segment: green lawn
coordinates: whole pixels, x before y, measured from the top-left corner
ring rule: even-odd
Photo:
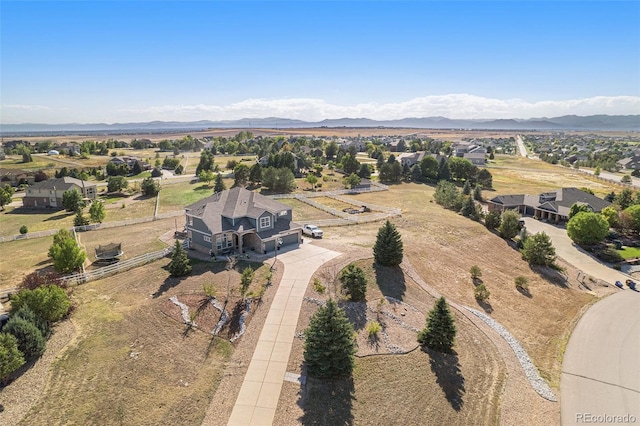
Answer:
[[[626,245],[623,249],[619,250],[617,250],[624,259],[627,259],[640,258],[640,248],[636,247],[626,247]]]
[[[19,230],[22,225],[26,225],[29,232],[35,232],[50,229],[58,229],[73,226],[73,222],[74,214],[63,210],[41,209],[27,209],[20,207],[5,207],[5,211],[0,213],[0,236],[10,236],[19,234]]]
[[[213,193],[213,181],[208,185],[203,182],[189,183],[191,182],[166,183],[166,180],[160,191],[160,212],[165,212],[183,209],[186,206],[212,195]],[[225,187],[230,188],[233,184],[233,179],[224,179]]]

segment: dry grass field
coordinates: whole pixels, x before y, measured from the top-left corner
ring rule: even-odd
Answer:
[[[418,329],[424,328],[427,311],[433,308],[434,299],[417,285],[398,268],[381,267],[374,264],[372,259],[362,259],[354,262],[364,270],[368,281],[367,302],[369,310],[365,311],[362,303],[341,302],[354,326],[358,336],[356,365],[352,379],[327,382],[310,379],[304,389],[292,383],[284,383],[274,424],[357,425],[392,424],[425,424],[425,419],[437,419],[438,424],[483,424],[492,425],[498,423],[501,395],[506,377],[506,369],[494,346],[481,331],[471,325],[465,317],[454,313],[459,333],[457,339],[454,354],[448,355],[417,349],[417,333],[397,325],[389,314]],[[319,270],[316,275],[335,295],[335,286],[330,283],[345,262],[344,258],[356,258],[370,254],[369,250],[356,249]],[[295,339],[287,371],[302,372],[303,340]],[[317,307],[314,303],[304,302],[297,327],[298,331],[304,331]],[[377,339],[370,339],[364,326],[368,321],[378,320],[383,326],[384,337],[380,332]],[[328,294],[319,294],[310,287],[305,296],[326,301]],[[410,353],[390,355],[388,345],[401,348]],[[393,297],[380,305],[379,301],[382,296]]]

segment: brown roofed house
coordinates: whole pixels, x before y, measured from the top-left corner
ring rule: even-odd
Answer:
[[[63,208],[62,204],[63,192],[75,189],[81,194],[84,199],[92,200],[96,199],[97,190],[95,184],[71,177],[62,177],[64,178],[50,179],[35,183],[27,188],[23,202],[23,207],[32,207],[37,208],[42,207],[59,209]]]

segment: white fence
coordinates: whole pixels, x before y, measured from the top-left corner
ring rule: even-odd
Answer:
[[[69,285],[76,285],[99,279],[143,265],[166,256],[172,252],[172,248],[165,248],[165,249],[131,258],[124,261],[118,262],[108,266],[87,272],[75,274],[63,277],[59,280]]]

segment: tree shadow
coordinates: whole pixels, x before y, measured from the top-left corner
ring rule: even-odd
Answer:
[[[302,425],[330,425],[334,426],[350,425],[354,425],[353,411],[352,413],[355,389],[353,379],[350,377],[346,379],[327,381],[311,378],[307,378],[306,385],[302,386],[299,394],[298,405],[303,409],[304,413],[302,417],[298,419]]]
[[[44,222],[49,221],[53,221],[60,220],[73,215],[74,213],[65,211],[64,213],[61,213],[43,220]]]
[[[482,300],[476,299],[476,301],[481,308],[487,313],[492,313],[494,309],[493,310],[492,306],[488,300]]]
[[[344,310],[347,317],[352,324],[355,331],[362,330],[365,326],[367,321],[366,315],[367,311],[367,306],[365,302],[340,301],[338,305]]]
[[[533,297],[528,288],[516,287],[517,291],[526,297],[531,298]]]
[[[187,276],[181,277],[176,277],[168,276],[164,281],[160,287],[153,293],[152,298],[157,298],[164,294],[181,283]]]
[[[402,301],[406,290],[406,283],[403,271],[399,266],[383,266],[373,262],[373,266],[376,279],[376,283],[383,295]]]
[[[568,288],[568,276],[563,272],[548,266],[541,266],[531,265],[530,269],[542,278],[561,288]]]
[[[442,353],[426,348],[421,349],[428,354],[430,359],[430,365],[431,369],[436,376],[436,381],[443,391],[447,400],[455,411],[460,411],[464,405],[463,397],[466,391],[465,386],[465,379],[461,372],[460,366],[457,354],[454,350],[451,354]]]

